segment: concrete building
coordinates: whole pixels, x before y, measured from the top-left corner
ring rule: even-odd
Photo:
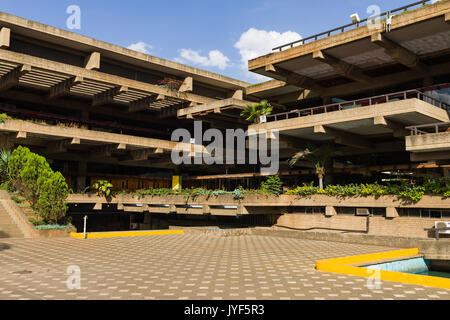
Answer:
[[[203,120],[205,128],[253,130],[262,132],[277,130],[280,134],[280,173],[287,187],[315,179],[315,171],[311,163],[303,163],[295,170],[288,166],[288,159],[309,143],[332,143],[337,149],[333,165],[327,176],[328,182],[341,183],[364,181],[401,175],[412,176],[448,176],[450,161],[450,0],[443,0],[433,4],[424,1],[382,14],[376,21],[365,20],[330,30],[274,49],[273,53],[249,61],[249,70],[274,79],[255,85],[148,55],[4,13],[0,13],[0,113],[6,113],[0,127],[0,147],[7,148],[23,145],[48,158],[54,169],[61,171],[74,191],[82,191],[98,178],[112,180],[116,190],[171,187],[173,176],[183,176],[183,185],[233,190],[240,185],[251,188],[258,186],[262,178],[259,165],[173,165],[170,155],[178,144],[170,139],[174,129],[184,128],[193,133],[195,120]],[[263,123],[251,124],[239,115],[248,104],[267,99],[275,109]],[[181,201],[178,205],[164,203],[144,203],[144,207],[128,209],[143,212],[153,205],[166,213],[187,211]],[[342,205],[322,204],[326,227]],[[193,213],[219,212],[223,215],[224,209],[204,205]],[[250,214],[246,207],[234,207],[226,215]],[[264,205],[257,200],[247,206],[260,214]],[[385,217],[392,219],[398,216],[397,208],[391,204]],[[106,203],[94,203],[90,197],[86,203],[105,209]],[[430,227],[431,220],[417,224],[419,228]],[[284,207],[289,211],[289,200],[273,207]],[[118,202],[113,211],[127,204]],[[442,211],[446,204],[439,204],[438,209]],[[375,201],[373,207],[385,206]]]

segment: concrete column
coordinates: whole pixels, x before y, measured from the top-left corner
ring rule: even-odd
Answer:
[[[80,161],[78,164],[78,173],[79,175],[77,176],[76,185],[77,190],[81,191],[85,189],[86,187],[86,180],[87,162],[85,161]]]

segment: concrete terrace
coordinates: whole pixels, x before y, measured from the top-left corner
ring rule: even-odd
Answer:
[[[389,251],[391,248],[366,245],[348,244],[251,235],[221,237],[216,235],[187,235],[85,240],[73,239],[44,239],[40,240],[4,239],[0,240],[0,299],[55,299],[74,300],[97,299],[125,300],[129,299],[196,300],[286,300],[383,300],[450,299],[450,290],[431,288],[384,281],[379,289],[368,289],[366,278],[315,271],[315,260],[361,254]],[[79,266],[81,273],[81,290],[69,290],[66,285],[68,266]]]

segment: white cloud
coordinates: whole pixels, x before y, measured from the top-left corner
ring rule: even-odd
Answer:
[[[150,52],[153,48],[152,46],[146,43],[141,41],[142,42],[139,42],[132,44],[126,48],[146,54],[150,54]]]
[[[191,62],[197,65],[200,65],[204,67],[216,67],[222,70],[226,69],[226,68],[231,66],[230,59],[223,54],[223,53],[218,50],[214,50],[209,52],[208,56],[204,56],[200,55],[200,51],[196,51],[189,49],[181,49],[180,52],[180,56],[174,60],[181,63],[185,63],[185,61]]]
[[[259,30],[254,28],[251,28],[242,34],[239,41],[233,46],[238,49],[241,56],[241,69],[247,72],[247,75],[252,77],[259,81],[266,81],[268,78],[262,76],[254,73],[248,72],[248,60],[250,60],[267,54],[273,52],[272,49],[278,46],[302,39],[302,38],[298,33],[291,31],[281,33],[274,31]]]

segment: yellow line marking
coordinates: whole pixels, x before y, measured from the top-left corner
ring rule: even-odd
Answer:
[[[446,289],[450,289],[450,279],[438,277],[420,275],[371,269],[360,267],[349,266],[352,264],[362,263],[373,264],[377,261],[386,259],[407,257],[419,254],[419,249],[415,248],[416,249],[410,249],[379,253],[355,256],[317,261],[316,264],[316,270],[364,277],[373,278],[377,271],[380,280],[390,281],[439,288]]]
[[[92,233],[86,233],[86,239],[105,238],[129,237],[145,236],[166,235],[184,234],[184,231],[182,230],[159,230],[155,231],[136,231],[114,232]],[[83,233],[71,233],[71,237],[81,239],[85,238],[84,237]]]

